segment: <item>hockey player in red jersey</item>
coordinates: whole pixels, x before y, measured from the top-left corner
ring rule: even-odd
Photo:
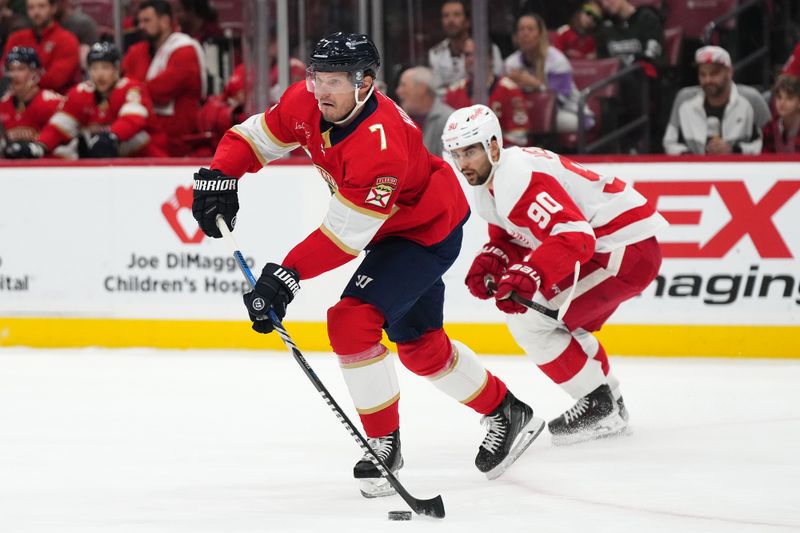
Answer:
[[[522,91],[510,78],[503,76],[496,77],[492,71],[492,53],[489,54],[488,81],[489,105],[498,117],[505,137],[505,142],[510,145],[524,146],[527,142],[529,120]],[[464,47],[465,66],[468,77],[450,87],[445,95],[444,102],[455,110],[473,105],[474,64],[475,45],[473,39],[468,39]]]
[[[502,381],[487,371],[471,349],[456,340],[451,341],[442,329],[444,286],[442,276],[459,254],[463,225],[470,211],[452,168],[424,148],[420,129],[394,102],[373,88],[380,60],[373,42],[365,35],[336,33],[318,42],[311,57],[307,80],[290,86],[276,105],[229,130],[218,146],[210,168],[195,173],[193,214],[207,236],[221,237],[214,219],[222,214],[231,229],[238,208],[237,179],[300,146],[306,150],[330,190],[332,201],[320,227],[290,251],[281,264],[266,263],[254,290],[243,297],[256,331],[267,334],[274,328],[264,312],[271,306],[282,319],[301,282],[352,261],[363,249],[368,251],[342,293],[341,300],[328,310],[328,336],[371,446],[393,472],[402,467],[398,415],[399,387],[392,360],[386,347],[381,344],[382,328],[397,345],[399,360],[411,371],[430,380],[441,391],[482,414],[489,430],[476,456],[475,465],[490,478],[500,475],[543,429],[544,422],[534,416],[531,408],[514,397]],[[356,463],[354,473],[366,498],[394,493],[367,456]]]
[[[120,78],[119,65],[120,54],[112,43],[95,43],[87,55],[90,80],[74,87],[67,95],[62,107],[52,118],[29,149],[32,157],[40,157],[78,136],[78,153],[80,157],[96,158],[123,157],[163,157],[167,155],[164,148],[166,141],[164,134],[158,130],[154,120],[152,104],[146,91],[140,83],[124,77]]]
[[[489,224],[489,240],[474,260],[465,281],[471,293],[481,299],[494,298],[499,309],[507,314],[507,324],[514,338],[549,378],[559,385],[578,402],[559,417],[548,423],[555,444],[565,444],[625,432],[628,418],[617,379],[611,373],[607,354],[594,335],[622,302],[640,294],[657,275],[662,256],[654,234],[667,223],[637,191],[618,178],[600,175],[558,154],[538,148],[503,148],[501,127],[495,115],[487,106],[477,105],[454,112],[445,126],[443,145],[474,190],[475,208]],[[557,310],[571,294],[575,262],[580,262],[580,272],[573,298],[561,321],[522,305],[526,300]]]
[[[14,47],[6,55],[5,70],[10,80],[9,90],[0,101],[0,125],[3,131],[3,154],[8,159],[25,158],[24,151],[30,141],[34,140],[63,101],[63,96],[47,89],[41,89],[38,84],[42,72],[40,60],[34,49],[27,47]]]

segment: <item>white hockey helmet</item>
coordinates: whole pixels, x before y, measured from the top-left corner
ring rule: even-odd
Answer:
[[[497,164],[491,157],[490,142],[493,138],[497,141],[498,147],[502,149],[503,145],[502,131],[497,117],[491,109],[484,105],[477,104],[472,106],[459,109],[451,114],[445,126],[442,138],[444,149],[449,152],[478,143],[482,144],[493,166]]]

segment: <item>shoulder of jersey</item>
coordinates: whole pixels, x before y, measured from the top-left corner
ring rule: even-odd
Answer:
[[[462,79],[450,85],[448,88],[449,91],[455,91],[465,89],[467,86],[467,81],[466,79]]]
[[[64,96],[59,93],[53,91],[48,89],[43,89],[40,94],[42,99],[47,101],[58,100],[63,100]]]
[[[69,91],[69,94],[73,94],[75,93],[79,94],[84,93],[95,93],[95,86],[89,81],[85,81],[78,84]]]

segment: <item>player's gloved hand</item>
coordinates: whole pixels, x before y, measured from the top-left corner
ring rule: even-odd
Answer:
[[[495,285],[505,271],[509,261],[508,255],[500,248],[487,243],[475,258],[465,278],[465,282],[471,294],[480,299],[489,299],[493,294],[493,290],[488,287],[487,283],[492,281]]]
[[[541,283],[541,277],[535,266],[529,263],[521,262],[512,264],[500,278],[495,295],[496,305],[501,311],[511,314],[525,313],[529,308],[512,299],[512,292],[525,300],[532,300],[534,294]]]
[[[116,135],[111,132],[100,132],[90,137],[87,141],[88,152],[87,154],[89,158],[114,158],[119,156],[119,141]]]
[[[37,159],[42,158],[45,154],[45,149],[42,144],[32,141],[16,141],[8,144],[4,150],[4,154],[7,159]]]
[[[280,319],[284,318],[288,304],[292,301],[295,295],[300,289],[298,273],[292,269],[273,263],[267,263],[264,267],[260,276],[255,286],[255,290],[244,294],[243,299],[250,318],[253,322],[252,328],[256,331],[263,334],[270,333],[274,328],[267,312],[271,306]]]
[[[213,170],[202,168],[194,175],[194,186],[192,210],[194,216],[203,232],[208,236],[215,238],[221,238],[221,234],[216,224],[216,215],[222,215],[229,230],[233,231],[239,206],[238,197],[238,179],[224,174],[218,170]]]

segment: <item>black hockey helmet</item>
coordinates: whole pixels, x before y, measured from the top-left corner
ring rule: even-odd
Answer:
[[[14,46],[9,52],[6,58],[5,65],[7,71],[13,63],[20,63],[26,65],[32,69],[41,69],[41,62],[35,50],[30,47]]]
[[[87,65],[91,65],[93,62],[100,61],[104,61],[112,63],[116,65],[119,63],[121,57],[118,49],[113,43],[107,42],[97,42],[92,45],[87,56]]]
[[[369,72],[374,76],[380,66],[380,57],[376,46],[367,35],[337,32],[318,41],[310,58],[310,70],[314,72],[349,72],[355,84],[360,85],[365,73]]]

